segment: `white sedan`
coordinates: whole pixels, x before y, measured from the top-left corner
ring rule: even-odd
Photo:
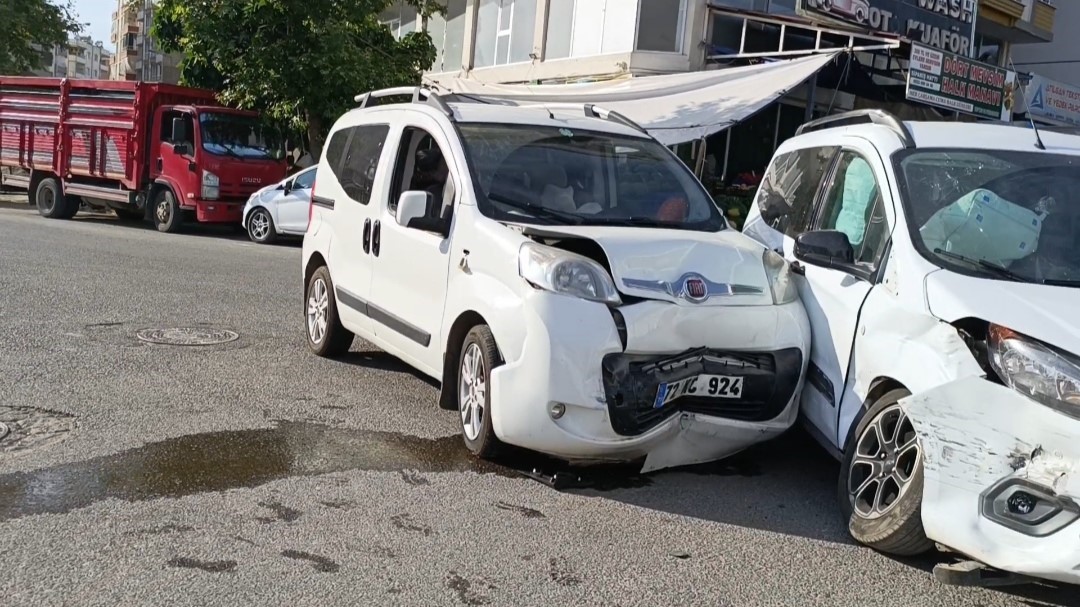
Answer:
[[[252,241],[262,244],[272,243],[281,235],[303,235],[306,230],[311,193],[316,176],[316,167],[310,167],[288,177],[277,183],[265,187],[252,194],[244,208],[242,223]]]

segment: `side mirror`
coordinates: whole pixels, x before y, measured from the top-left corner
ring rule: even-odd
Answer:
[[[396,212],[396,219],[398,224],[404,227],[410,227],[410,222],[415,219],[422,218],[428,215],[432,197],[428,192],[422,191],[407,191],[402,193],[398,201]]]
[[[793,252],[795,257],[810,264],[837,269],[843,269],[854,266],[854,250],[846,234],[836,230],[819,230],[803,233],[796,237]]]
[[[280,186],[280,189],[282,189],[284,194],[287,195],[293,190],[293,186],[294,182],[292,181],[288,181]]]

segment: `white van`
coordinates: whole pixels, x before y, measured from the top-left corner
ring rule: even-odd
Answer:
[[[904,123],[878,109],[828,117],[806,125],[776,151],[743,230],[789,259],[814,333],[802,411],[810,429],[843,463],[838,492],[855,539],[886,552],[908,556],[932,549],[935,542],[978,562],[1020,574],[1080,584],[1080,323],[1080,206],[1071,200],[1080,190],[1080,137],[1013,126],[953,122]]]
[[[782,258],[732,228],[684,163],[627,118],[592,107],[522,107],[447,101],[427,91],[395,89],[357,97],[361,107],[345,114],[333,126],[320,161],[303,249],[307,336],[312,351],[323,356],[344,354],[357,334],[442,383],[441,407],[459,411],[466,446],[486,458],[504,442],[576,462],[644,459],[643,470],[708,461],[726,456],[786,431],[795,421],[810,340],[808,322]],[[403,94],[413,95],[412,102],[368,106],[372,100]]]

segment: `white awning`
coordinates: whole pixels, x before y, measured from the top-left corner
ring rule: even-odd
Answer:
[[[837,53],[825,53],[802,58],[717,70],[628,78],[603,82],[547,85],[515,85],[487,84],[463,78],[434,79],[430,82],[443,91],[477,97],[515,101],[521,103],[592,103],[602,108],[620,113],[640,124],[662,143],[670,145],[702,138],[745,120],[804,82],[831,62]]]

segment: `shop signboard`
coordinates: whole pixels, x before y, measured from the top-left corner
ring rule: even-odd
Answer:
[[[1062,83],[1034,74],[1026,88],[1027,112],[1030,116],[1073,125],[1080,126],[1080,88]]]
[[[912,44],[907,87],[907,99],[987,119],[1010,121],[1015,85],[1015,73],[995,66],[918,44]]]
[[[974,27],[977,10],[977,0],[799,0],[799,13],[811,19],[837,21],[876,31],[897,34],[913,41],[945,51],[965,56],[973,56]]]

